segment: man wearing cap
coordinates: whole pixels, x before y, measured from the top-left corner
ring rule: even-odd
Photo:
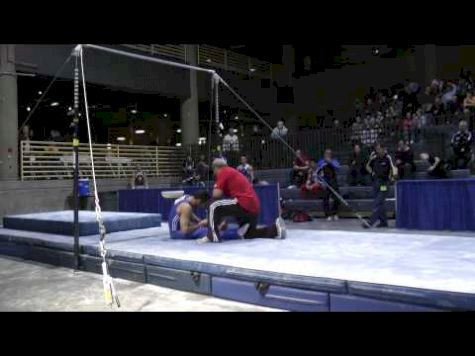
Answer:
[[[258,218],[260,210],[260,202],[250,182],[240,172],[233,168],[229,167],[223,159],[218,158],[213,161],[212,167],[216,180],[212,195],[213,201],[209,204],[208,221],[209,231],[208,236],[200,242],[221,242],[220,224],[227,218],[234,217],[237,221],[239,225],[239,235],[246,239],[259,238],[269,238],[284,239],[286,234],[284,222],[280,217],[276,219],[275,224],[259,228],[257,226]]]

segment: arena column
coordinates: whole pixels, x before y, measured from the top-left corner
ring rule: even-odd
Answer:
[[[199,120],[198,99],[198,95],[197,72],[190,69],[189,74],[190,96],[181,103],[181,120],[182,144],[185,145],[198,143],[199,135]],[[185,45],[186,51],[187,63],[191,65],[198,65],[198,49],[197,45]]]
[[[15,70],[15,45],[11,44],[0,44],[0,180],[14,180],[18,179],[18,109],[17,86],[17,79]]]

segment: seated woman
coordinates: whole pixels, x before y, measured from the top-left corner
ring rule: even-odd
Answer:
[[[416,168],[414,160],[414,155],[411,148],[408,144],[401,140],[398,143],[398,147],[395,156],[396,161],[395,164],[398,171],[398,175],[399,179],[404,179],[410,178],[412,173],[416,171]]]
[[[361,149],[361,147],[356,143],[353,148],[353,152],[350,158],[348,166],[349,166],[349,171],[348,182],[350,186],[365,185],[365,181],[367,176],[366,165],[367,160]]]
[[[448,178],[448,172],[450,169],[449,165],[445,161],[441,159],[437,156],[433,156],[427,153],[421,153],[420,158],[430,164],[430,166],[427,170],[428,175],[433,178],[440,179],[444,179]]]
[[[147,189],[149,188],[147,178],[145,173],[141,168],[140,166],[136,166],[135,172],[134,173],[131,179],[130,185],[132,189]]]
[[[307,179],[305,183],[301,187],[301,191],[305,193],[307,192],[311,192],[315,194],[320,190],[322,189],[322,186],[318,177],[316,161],[314,159],[310,159],[309,164],[309,169],[307,175]]]

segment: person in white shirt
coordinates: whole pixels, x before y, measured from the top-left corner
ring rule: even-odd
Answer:
[[[283,121],[281,120],[279,120],[276,127],[273,130],[271,134],[271,138],[276,139],[280,138],[278,137],[285,138],[288,132],[288,130],[285,126]]]
[[[234,134],[234,129],[230,128],[228,131],[228,133],[224,136],[223,140],[222,149],[223,147],[223,152],[235,151],[239,151],[239,139],[235,132]]]

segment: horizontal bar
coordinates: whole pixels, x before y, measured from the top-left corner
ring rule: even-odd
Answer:
[[[200,67],[175,62],[161,59],[153,57],[141,55],[124,51],[118,50],[96,45],[90,44],[84,44],[83,47],[85,48],[89,48],[111,53],[128,57],[157,63],[176,67],[193,70],[205,72],[212,74],[216,71],[207,69]]]

